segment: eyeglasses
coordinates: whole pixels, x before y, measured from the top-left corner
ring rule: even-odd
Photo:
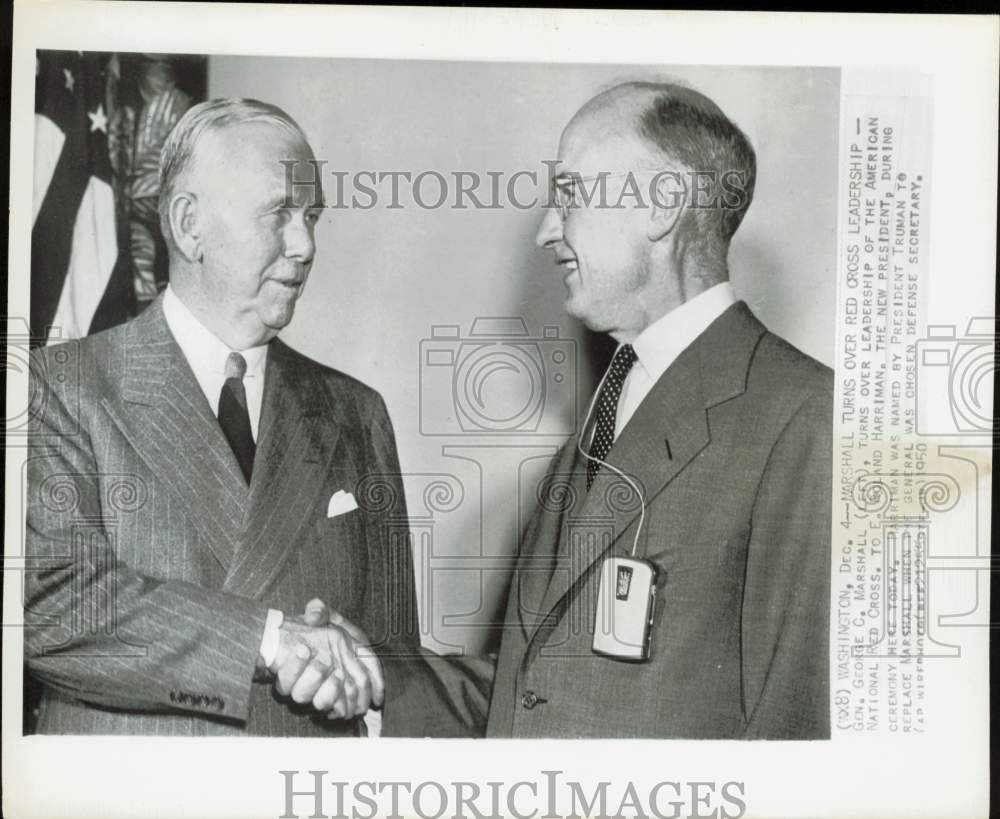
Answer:
[[[561,219],[565,221],[571,208],[576,208],[581,205],[577,200],[577,190],[581,183],[599,181],[603,184],[603,180],[633,177],[639,175],[655,175],[666,172],[662,170],[638,170],[611,174],[602,172],[596,175],[585,177],[574,173],[562,174],[552,177],[550,186],[551,194],[551,202],[558,209]],[[597,190],[596,186],[589,191],[583,204],[588,206]]]

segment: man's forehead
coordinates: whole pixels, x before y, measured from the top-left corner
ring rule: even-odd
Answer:
[[[312,179],[318,168],[312,164],[313,152],[299,137],[277,126],[264,123],[250,123],[244,125],[228,127],[205,135],[198,145],[192,171],[192,181],[199,185],[245,199],[244,204],[258,206],[261,201],[284,197],[288,191],[286,181],[290,162],[294,180]],[[293,187],[293,199],[301,206],[307,206],[316,201],[316,190],[313,185]]]
[[[229,126],[205,135],[198,146],[196,153],[207,161],[239,165],[245,168],[253,167],[255,172],[271,170],[283,175],[282,161],[308,161],[314,157],[309,146],[294,133],[275,124],[263,122],[253,122]]]
[[[650,168],[653,163],[651,146],[637,134],[621,129],[610,132],[578,127],[575,123],[571,123],[564,132],[559,147],[559,171],[593,175],[603,172],[616,173]]]
[[[653,148],[638,135],[639,120],[649,104],[652,91],[621,85],[593,98],[580,108],[567,125],[560,141],[559,159],[566,163],[568,170],[578,170],[569,166],[574,163],[606,165],[610,162],[625,163],[631,166],[638,162],[648,163]],[[611,170],[611,167],[602,167],[598,170]],[[627,170],[631,168],[619,168],[616,170]]]

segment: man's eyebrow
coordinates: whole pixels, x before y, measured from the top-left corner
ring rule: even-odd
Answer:
[[[322,209],[326,207],[324,199],[321,196],[317,203],[314,199],[308,203],[300,205],[290,200],[286,193],[282,193],[269,200],[262,208],[262,212],[269,212],[283,208],[294,209],[304,208],[310,210],[317,209]]]
[[[289,198],[285,193],[280,195],[275,195],[268,199],[261,209],[264,212],[268,212],[289,206]]]

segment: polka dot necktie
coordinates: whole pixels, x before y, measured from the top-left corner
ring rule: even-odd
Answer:
[[[597,401],[597,414],[593,438],[590,446],[587,473],[587,487],[590,488],[600,469],[600,463],[592,459],[606,460],[614,442],[615,428],[619,398],[626,378],[637,358],[635,351],[631,345],[625,344],[618,349],[612,361]]]
[[[251,480],[255,449],[243,380],[247,367],[246,361],[242,355],[234,352],[229,354],[225,369],[225,381],[220,394],[218,418],[224,434],[240,466],[248,485]]]

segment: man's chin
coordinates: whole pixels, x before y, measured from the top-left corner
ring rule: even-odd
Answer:
[[[261,317],[262,324],[271,331],[272,337],[285,328],[291,321],[294,315],[294,301],[286,306],[274,307]]]
[[[566,312],[573,318],[579,321],[588,330],[597,334],[609,334],[614,330],[613,325],[606,320],[601,320],[585,311],[574,311],[567,308]]]
[[[589,329],[596,332],[600,332],[599,328],[595,326],[595,319],[581,302],[570,293],[564,301],[564,311],[571,317],[581,322]]]

